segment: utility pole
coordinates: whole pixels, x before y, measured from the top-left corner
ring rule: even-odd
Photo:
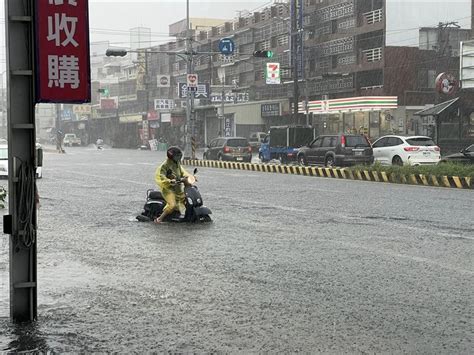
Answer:
[[[37,316],[37,220],[35,198],[35,98],[35,61],[34,57],[35,41],[35,0],[20,1],[16,0],[5,0],[7,82],[8,92],[8,158],[9,174],[8,178],[9,214],[4,216],[3,223],[4,233],[10,234],[10,316],[12,321],[17,322],[34,321]]]
[[[291,12],[291,52],[292,62],[293,84],[293,123],[296,124],[298,123],[298,108],[299,96],[298,73],[298,39],[299,35],[298,28],[298,20],[297,22],[298,15],[298,11],[297,0],[292,0],[290,14]]]
[[[145,79],[146,101],[146,111],[145,115],[142,120],[142,132],[143,137],[148,137],[149,130],[148,121],[148,117],[150,110],[150,100],[149,73],[148,54],[149,56],[148,49],[145,49]],[[145,125],[148,131],[145,136]],[[145,120],[147,124],[146,125],[145,124]]]
[[[186,110],[185,142],[184,157],[188,158],[190,157],[195,158],[195,151],[191,147],[191,140],[194,139],[195,132],[194,131],[194,119],[193,115],[194,107],[194,92],[192,92],[188,89],[187,93]],[[193,70],[193,51],[191,39],[192,34],[190,26],[189,7],[189,0],[186,0],[186,36],[187,74],[192,74]]]

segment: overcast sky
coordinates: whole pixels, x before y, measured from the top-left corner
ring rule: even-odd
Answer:
[[[129,46],[128,30],[133,27],[142,26],[151,28],[152,34],[152,45],[167,41],[168,25],[186,17],[186,0],[151,0],[135,1],[113,0],[89,0],[90,12],[91,41],[100,41],[107,40],[118,46]],[[427,26],[434,26],[441,21],[450,21],[457,20],[464,28],[470,28],[470,0],[387,0],[387,35],[389,44],[396,45],[418,45],[418,27]],[[233,19],[239,11],[248,10],[252,11],[272,2],[268,0],[246,0],[242,1],[230,0],[190,0],[190,17],[207,17]],[[0,37],[0,71],[4,71],[5,63],[5,41],[3,27],[5,22],[4,7],[4,1],[0,0],[0,24],[2,25]]]

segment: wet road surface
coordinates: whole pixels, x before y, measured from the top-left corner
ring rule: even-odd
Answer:
[[[155,168],[165,155],[159,152],[70,148],[65,155],[45,153],[44,179],[37,181],[41,198],[38,240],[38,322],[27,328],[11,326],[8,319],[8,241],[5,235],[0,244],[0,349],[38,349],[59,352],[131,352],[154,351],[192,352],[296,352],[357,353],[370,352],[467,354],[473,349],[473,290],[474,193],[469,191],[327,179],[241,171],[200,168],[198,183],[206,205],[212,209],[214,223],[196,226],[168,224],[160,226],[133,221],[141,210],[147,189],[154,187],[153,177]]]

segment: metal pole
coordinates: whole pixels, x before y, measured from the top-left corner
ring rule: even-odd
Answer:
[[[17,322],[34,321],[37,316],[37,219],[35,205],[35,133],[35,90],[34,79],[35,75],[34,58],[35,38],[34,33],[35,23],[34,0],[21,1],[13,0],[5,0],[6,44],[8,102],[7,106],[8,116],[8,157],[9,215],[4,216],[4,229],[10,236],[10,312],[11,320]]]
[[[220,134],[221,136],[225,136],[225,91],[225,75],[223,75],[222,78],[222,85],[221,104],[221,109],[220,128]]]
[[[192,94],[188,89],[186,99],[186,115],[185,136],[185,140],[184,157],[188,158],[192,156],[191,147],[190,145],[191,137],[190,131],[192,118],[191,118],[193,106],[192,108],[193,101],[192,98]],[[192,74],[192,55],[191,32],[190,26],[189,7],[189,0],[186,0],[186,35],[187,69],[187,74]]]
[[[62,134],[58,133],[61,131],[61,104],[56,104],[56,117],[55,121],[56,135],[56,148],[58,152],[58,153],[62,153],[62,144],[61,137],[62,139]]]
[[[149,101],[150,101],[149,75],[148,71],[149,69],[148,58],[148,54],[149,54],[147,49],[145,49],[145,79],[146,101],[146,112],[144,118],[143,116],[142,127],[143,137],[148,137],[149,131],[149,127],[147,122],[146,128],[148,131],[145,136],[145,127],[144,121],[148,121],[148,115],[149,115],[150,109]],[[142,144],[146,144],[146,139],[143,139],[143,140]]]
[[[293,68],[293,123],[296,124],[298,123],[298,104],[299,98],[298,75],[298,36],[297,21],[298,9],[296,0],[292,0],[291,9],[291,48],[292,46],[291,54],[293,61],[292,70]]]

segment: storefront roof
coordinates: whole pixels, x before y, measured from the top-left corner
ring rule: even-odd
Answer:
[[[459,100],[459,98],[455,98],[455,99],[450,100],[439,104],[427,109],[425,109],[415,113],[415,115],[420,116],[437,116],[441,114],[444,111],[449,108],[455,103]]]

